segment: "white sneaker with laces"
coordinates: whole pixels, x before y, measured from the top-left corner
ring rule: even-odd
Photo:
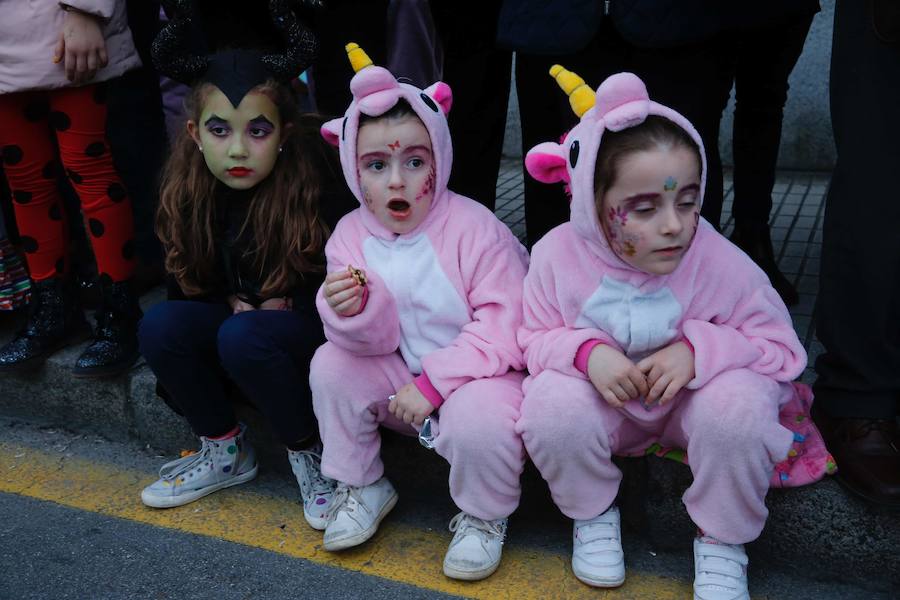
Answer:
[[[299,484],[303,504],[304,516],[309,525],[316,530],[325,530],[328,523],[326,516],[332,500],[337,482],[322,475],[321,470],[321,461],[322,447],[320,443],[307,450],[298,451],[288,450],[288,457],[293,472]]]
[[[141,499],[145,505],[156,508],[168,508],[184,505],[218,490],[250,481],[257,475],[258,468],[252,446],[244,440],[246,427],[241,423],[239,433],[233,437],[217,440],[201,437],[201,448],[198,452],[188,455],[165,464],[159,471],[160,479],[142,490]]]
[[[331,504],[326,516],[327,520],[323,541],[325,549],[331,551],[341,550],[359,545],[373,536],[382,520],[396,504],[398,495],[387,478],[383,477],[371,485],[359,487],[351,486],[338,482]]]
[[[694,600],[749,600],[748,581],[748,558],[743,546],[726,544],[708,536],[697,536],[693,543],[695,571],[694,590]]]
[[[486,578],[494,572],[500,564],[502,549],[507,528],[507,519],[484,520],[461,511],[450,521],[449,530],[455,534],[449,545],[443,564],[443,571],[446,576],[455,579],[472,581]]]
[[[611,588],[621,586],[625,579],[625,564],[621,541],[620,513],[617,507],[613,505],[599,516],[586,520],[575,520],[573,528],[573,543],[572,568],[575,575],[580,581],[595,587]]]

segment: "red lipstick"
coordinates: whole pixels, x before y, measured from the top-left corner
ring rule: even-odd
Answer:
[[[244,167],[234,167],[227,170],[230,175],[236,177],[245,177],[249,175],[253,172],[251,169]]]

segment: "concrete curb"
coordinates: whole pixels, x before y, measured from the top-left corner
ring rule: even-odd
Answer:
[[[767,501],[771,515],[761,538],[748,547],[755,569],[768,568],[791,571],[819,580],[833,579],[879,589],[900,584],[900,556],[895,549],[900,536],[900,513],[877,508],[848,495],[832,479],[804,488],[771,491]],[[125,376],[111,380],[80,380],[71,376],[70,368],[85,345],[58,351],[36,374],[0,376],[0,414],[85,433],[95,433],[114,441],[139,443],[171,456],[181,449],[197,446],[189,427],[155,395],[155,377],[142,361]],[[625,475],[619,499],[627,534],[643,537],[661,551],[688,552],[695,529],[679,499],[691,481],[689,468],[669,460],[653,458],[620,460]],[[438,457],[428,455],[424,469],[422,454],[412,454],[408,441],[386,435],[383,454],[391,472],[402,471],[418,485],[435,490],[446,490],[446,470]],[[532,467],[523,476],[523,513],[536,516],[556,513],[545,485]],[[240,416],[251,423],[252,439],[262,454],[283,454],[260,416],[249,409],[239,409]],[[5,343],[12,331],[0,332],[0,343]]]

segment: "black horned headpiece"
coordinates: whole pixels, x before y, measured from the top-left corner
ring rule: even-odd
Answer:
[[[203,82],[213,83],[224,93],[233,106],[237,106],[248,91],[269,79],[286,82],[300,75],[315,58],[318,44],[315,35],[298,19],[297,10],[300,6],[315,7],[321,3],[317,0],[282,0],[240,1],[164,0],[163,5],[170,20],[153,41],[152,54],[154,64],[159,71],[172,79],[191,85]],[[258,10],[266,5],[268,10]]]

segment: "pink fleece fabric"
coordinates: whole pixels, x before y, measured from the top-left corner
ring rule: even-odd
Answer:
[[[330,121],[321,128],[324,138],[338,144],[344,176],[361,205],[341,220],[325,246],[329,273],[346,269],[349,264],[366,271],[368,293],[363,311],[351,317],[339,317],[326,303],[321,288],[316,300],[328,343],[321,348],[310,369],[314,404],[325,448],[323,470],[330,476],[354,485],[371,484],[381,473],[377,424],[390,425],[386,397],[411,381],[439,411],[440,429],[436,448],[451,464],[451,493],[460,508],[478,517],[494,519],[511,513],[518,501],[518,479],[524,460],[524,449],[514,429],[523,392],[509,381],[521,382],[524,359],[515,336],[522,319],[522,287],[528,260],[527,252],[504,224],[482,205],[446,189],[452,165],[452,149],[446,114],[453,102],[449,86],[439,82],[423,90],[397,81],[386,69],[372,65],[359,71],[350,82],[354,98],[344,117]],[[379,116],[392,108],[401,98],[407,101],[429,132],[435,159],[435,191],[431,209],[421,224],[407,234],[398,235],[385,228],[364,205],[358,178],[356,150],[360,115]]]
[[[796,396],[790,382],[802,373],[808,358],[791,325],[789,313],[761,269],[702,218],[693,242],[675,271],[665,277],[639,271],[615,256],[603,234],[595,207],[593,182],[596,158],[604,133],[638,125],[649,115],[662,116],[685,130],[700,148],[703,159],[700,189],[704,188],[706,165],[702,142],[695,129],[682,115],[649,99],[643,83],[633,74],[621,73],[608,78],[597,90],[596,103],[560,143],[545,142],[529,151],[525,166],[538,181],[571,183],[571,221],[554,229],[534,246],[524,292],[524,321],[518,335],[531,376],[524,383],[525,397],[518,429],[562,512],[573,518],[590,518],[605,510],[616,494],[620,475],[610,460],[610,454],[641,453],[654,441],[688,449],[695,481],[683,498],[690,515],[703,530],[728,543],[742,543],[756,538],[767,516],[764,500],[775,464],[787,458],[794,434],[779,423],[779,408]],[[695,376],[670,404],[645,410],[637,399],[618,409],[610,408],[587,379],[585,350],[593,339],[619,349],[635,361],[681,339],[694,350]]]

